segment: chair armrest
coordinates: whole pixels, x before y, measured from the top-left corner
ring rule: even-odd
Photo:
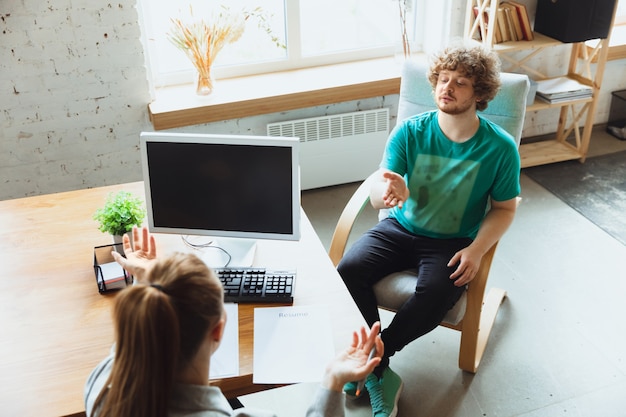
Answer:
[[[359,185],[344,208],[339,218],[331,240],[329,251],[329,256],[335,267],[340,262],[344,254],[351,231],[358,216],[363,210],[366,205],[369,201],[370,183],[372,176],[370,176]]]
[[[484,296],[487,282],[491,266],[499,240],[492,245],[492,246],[483,256],[479,270],[473,280],[468,285],[468,306],[472,306],[468,310],[477,312],[473,320],[479,320],[481,307],[484,301]],[[515,200],[517,208],[522,200],[518,195]]]

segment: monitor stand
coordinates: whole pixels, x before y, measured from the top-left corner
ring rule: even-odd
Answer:
[[[222,237],[218,238],[196,237],[188,236],[187,239],[196,249],[195,253],[211,268],[219,268],[227,266],[232,267],[249,267],[253,265],[256,249],[257,241],[254,239],[234,238]],[[204,244],[200,244],[200,240],[204,240]]]

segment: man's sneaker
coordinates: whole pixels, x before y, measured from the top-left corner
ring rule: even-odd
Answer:
[[[390,417],[390,412],[386,405],[384,401],[383,389],[379,379],[373,374],[371,374],[367,377],[365,385],[369,394],[373,417]]]
[[[397,374],[388,367],[383,372],[380,382],[382,386],[384,399],[386,405],[391,411],[388,417],[394,417],[397,413],[397,408],[398,402],[403,386],[403,382],[398,374]]]
[[[369,393],[373,417],[395,417],[397,414],[397,404],[403,384],[401,378],[394,372],[390,368],[386,368],[383,372],[382,376],[379,380],[375,375],[371,374],[367,379],[365,384]]]

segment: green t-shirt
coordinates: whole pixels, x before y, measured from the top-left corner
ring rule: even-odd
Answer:
[[[407,119],[398,124],[391,133],[380,166],[404,176],[411,194],[401,209],[395,207],[390,212],[390,216],[396,218],[404,228],[416,234],[436,238],[475,237],[487,210],[490,198],[496,201],[506,201],[520,194],[520,159],[516,144],[512,136],[495,124],[479,116],[480,125],[475,135],[464,143],[457,143],[448,139],[438,125],[438,111],[431,111]]]

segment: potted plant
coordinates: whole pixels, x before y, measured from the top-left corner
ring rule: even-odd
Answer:
[[[108,196],[104,206],[100,208],[94,213],[93,217],[99,224],[99,230],[105,233],[108,233],[114,236],[114,242],[120,243],[124,234],[128,232],[132,231],[133,226],[141,226],[143,220],[145,216],[143,201],[139,198],[126,191],[120,191],[116,194],[112,193]]]

